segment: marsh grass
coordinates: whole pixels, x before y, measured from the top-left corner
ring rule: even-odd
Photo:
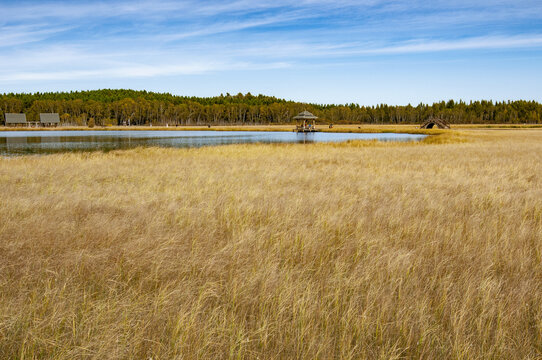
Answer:
[[[101,153],[63,154],[0,159],[0,358],[108,359],[133,358],[173,359],[210,358],[378,358],[537,359],[542,353],[542,132],[538,130],[464,131],[417,144],[361,142],[303,145],[238,145],[190,149],[139,149]]]

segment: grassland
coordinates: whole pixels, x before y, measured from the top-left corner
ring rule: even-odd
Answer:
[[[383,144],[372,142],[302,145],[240,145],[192,149],[138,149],[126,151],[0,158],[0,358],[108,359],[315,358],[537,359],[542,357],[542,130],[469,130],[443,134],[419,144]]]

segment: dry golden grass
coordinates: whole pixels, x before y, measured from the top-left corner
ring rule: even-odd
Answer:
[[[240,145],[193,149],[141,149],[101,153],[0,158],[0,358],[106,359],[311,358],[535,359],[542,357],[542,130],[466,130],[416,145],[351,142],[342,144],[290,145]]]

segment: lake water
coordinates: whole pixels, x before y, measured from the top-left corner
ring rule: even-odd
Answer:
[[[131,130],[121,131],[107,131],[93,130],[86,131],[0,131],[0,155],[44,154],[51,153],[77,151],[109,150],[156,146],[163,147],[195,147],[247,143],[305,143],[328,142],[340,142],[350,140],[412,141],[422,140],[426,135],[387,133],[327,133],[323,132],[313,133],[242,131],[135,131]]]

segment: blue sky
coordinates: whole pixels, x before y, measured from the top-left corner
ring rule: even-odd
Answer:
[[[212,96],[222,93],[261,93],[288,99],[318,103],[403,104],[455,99],[472,100],[482,99],[501,100],[524,99],[542,101],[542,1],[501,0],[459,1],[304,0],[170,1],[0,1],[0,92],[25,92],[123,88],[142,89],[183,95]]]

